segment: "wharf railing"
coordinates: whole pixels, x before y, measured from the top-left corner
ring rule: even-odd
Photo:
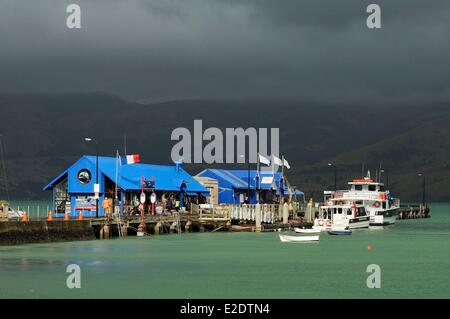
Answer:
[[[49,211],[53,209],[51,204],[20,204],[18,205],[11,205],[9,206],[13,211],[18,212],[26,212],[28,218],[36,219],[38,220],[42,219],[46,219],[48,216]]]
[[[256,204],[232,204],[228,205],[231,211],[231,219],[235,220],[244,221],[256,221]],[[261,223],[274,223],[280,221],[282,218],[282,214],[280,211],[280,206],[277,204],[260,204],[261,212]]]

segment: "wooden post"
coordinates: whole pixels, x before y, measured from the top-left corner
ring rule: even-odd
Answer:
[[[192,223],[191,220],[188,219],[186,223],[184,228],[185,232],[189,232],[191,231],[191,227]]]
[[[157,222],[157,223],[154,228],[154,235],[159,235],[160,233],[161,222]]]
[[[177,224],[175,223],[177,222],[172,222],[169,228],[169,232],[175,233],[175,229]]]
[[[261,207],[259,203],[258,202],[255,206],[255,231],[257,232],[261,232]]]
[[[282,207],[283,207],[283,224],[288,224],[289,212],[289,207],[287,203],[284,203]]]

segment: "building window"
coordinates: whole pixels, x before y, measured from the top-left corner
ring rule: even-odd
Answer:
[[[91,172],[87,169],[83,169],[78,172],[77,177],[78,181],[82,184],[87,184],[91,181],[92,175],[91,177]]]

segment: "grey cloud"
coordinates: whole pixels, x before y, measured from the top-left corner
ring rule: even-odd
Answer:
[[[399,102],[425,103],[430,101],[450,99],[450,65],[448,55],[449,48],[450,2],[437,0],[430,2],[419,0],[401,1],[332,1],[208,0],[124,1],[90,0],[56,1],[52,0],[30,1],[8,1],[4,1],[0,13],[0,39],[2,46],[0,53],[0,92],[54,92],[105,91],[131,99],[147,101],[194,98],[281,98],[313,100],[326,103]],[[382,5],[383,29],[374,31],[367,29],[365,7],[372,2]],[[82,30],[69,30],[65,27],[66,5],[73,2],[80,4],[82,11]]]

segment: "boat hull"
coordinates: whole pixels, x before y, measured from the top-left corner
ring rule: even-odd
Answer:
[[[294,230],[296,233],[307,234],[320,234],[320,229],[302,229],[295,227]]]
[[[283,242],[292,242],[299,243],[314,242],[318,242],[319,240],[319,236],[295,236],[283,235],[279,234],[280,241]]]
[[[357,229],[368,228],[370,225],[370,218],[371,217],[367,216],[366,217],[362,217],[357,219],[335,221],[334,223],[330,221],[329,223],[322,223],[322,226],[319,222],[315,222],[314,228],[318,230],[327,231],[325,230],[330,230],[334,227],[343,227],[343,228],[347,227],[350,229]]]
[[[382,212],[371,212],[370,221],[370,225],[373,226],[385,226],[395,224],[397,218],[398,212],[398,208],[394,208],[396,209],[387,210]]]
[[[328,234],[333,235],[352,235],[352,231],[341,231],[337,230],[333,231],[334,230],[330,230],[329,229]]]

